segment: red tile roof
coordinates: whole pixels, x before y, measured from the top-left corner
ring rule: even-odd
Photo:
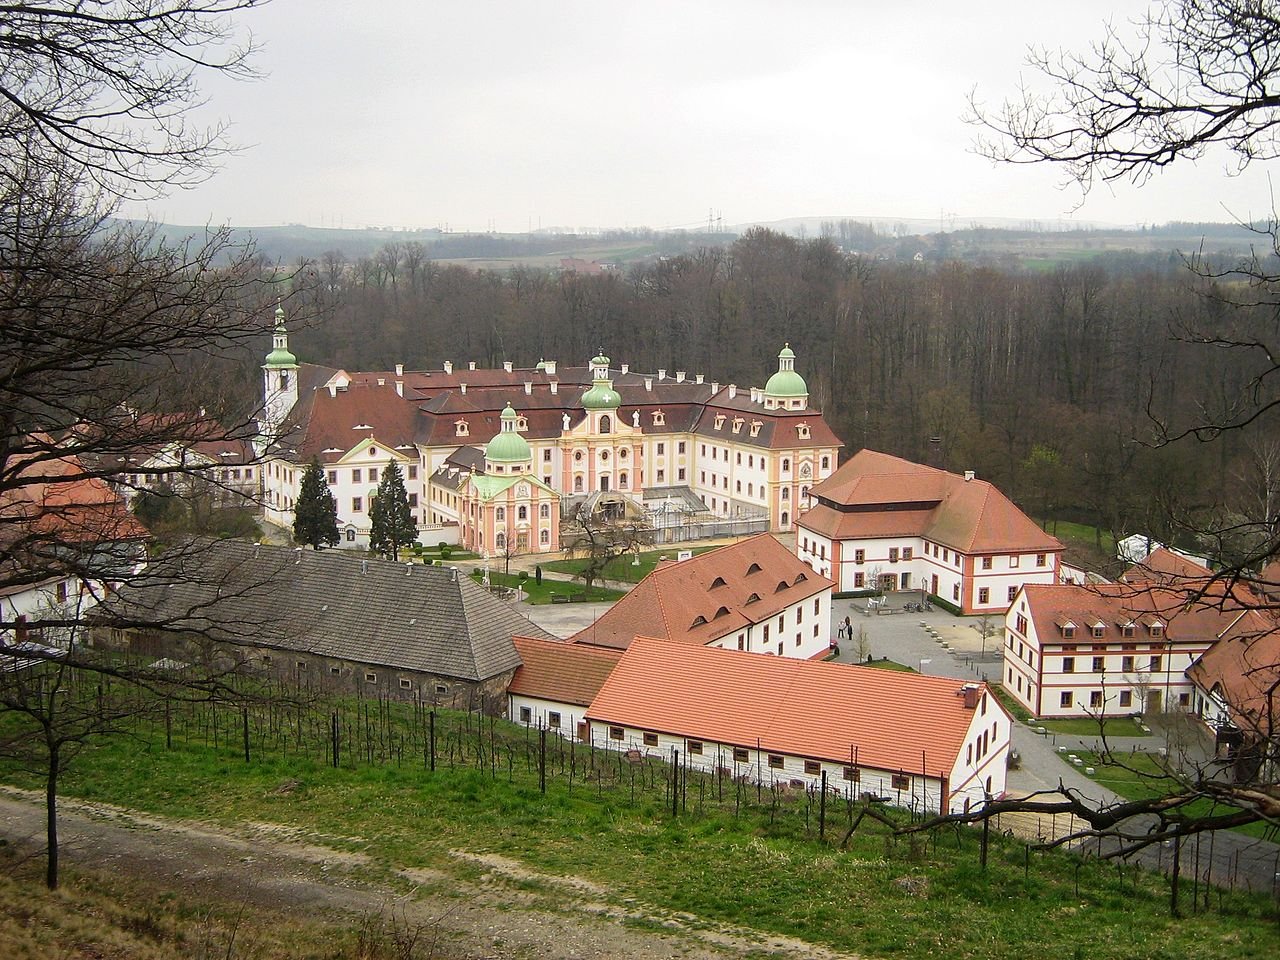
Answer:
[[[594,698],[622,655],[620,650],[559,641],[514,637],[513,641],[523,663],[517,670],[508,688],[509,693],[556,702],[586,706]]]
[[[855,752],[859,765],[933,775],[950,771],[961,751],[975,711],[965,708],[961,680],[880,670],[846,664],[784,658],[637,637],[588,709],[588,719],[727,745],[748,746],[800,757],[846,763]],[[1003,712],[993,697],[987,697],[987,713],[994,718]]]
[[[314,455],[323,463],[333,463],[358,443],[372,437],[385,445],[416,456],[417,404],[398,395],[391,383],[382,386],[357,381],[331,395],[322,387],[313,392],[306,427],[284,438],[281,446],[288,447],[297,439],[296,455],[298,462],[309,461]]]
[[[1224,635],[1189,668],[1187,676],[1202,689],[1219,696],[1226,702],[1232,722],[1242,730],[1254,736],[1275,737],[1275,716],[1280,710],[1280,631],[1271,612],[1252,610],[1241,614]]]
[[[775,616],[780,610],[833,588],[832,582],[817,574],[770,534],[761,534],[678,562],[664,561],[595,622],[572,637],[572,641],[625,649],[637,635],[657,636],[687,644],[703,645]]]
[[[1192,580],[1199,579],[1207,581],[1211,576],[1211,571],[1206,567],[1166,547],[1162,546],[1151,552],[1144,560],[1134,564],[1124,572],[1122,579],[1130,583],[1149,581]]]
[[[966,553],[1061,552],[1062,543],[1045,532],[989,482],[972,479],[864,448],[809,492],[819,503],[800,517],[797,524],[805,529],[837,539],[901,535],[920,536]]]

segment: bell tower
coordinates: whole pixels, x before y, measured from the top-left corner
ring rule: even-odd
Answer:
[[[273,335],[273,347],[262,366],[264,379],[263,404],[258,421],[259,433],[257,445],[264,450],[272,445],[278,439],[281,426],[298,399],[298,376],[299,366],[296,357],[289,351],[284,309],[278,305],[275,314],[276,325]]]

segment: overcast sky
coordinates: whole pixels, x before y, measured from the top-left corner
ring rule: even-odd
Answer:
[[[1029,43],[1083,49],[1110,16],[1119,25],[1146,8],[1143,0],[1076,0],[1068,5],[999,0],[972,3],[848,0],[685,0],[678,2],[423,0],[276,0],[241,17],[262,44],[260,82],[207,81],[204,120],[226,118],[241,149],[208,184],[126,212],[182,224],[384,226],[519,231],[532,227],[697,227],[714,211],[728,224],[803,216],[941,218],[960,227],[972,217],[1067,218],[1123,224],[1261,216],[1270,209],[1270,188],[1261,168],[1231,179],[1223,153],[1175,169],[1143,187],[1099,188],[1076,210],[1077,193],[1060,189],[1060,172],[1043,167],[997,166],[971,152],[974,130],[962,121],[969,90],[992,102],[1016,91]]]

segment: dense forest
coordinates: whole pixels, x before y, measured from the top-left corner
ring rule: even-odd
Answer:
[[[1107,256],[1037,271],[951,261],[900,262],[843,253],[830,235],[807,241],[756,228],[733,242],[593,276],[520,268],[501,273],[440,265],[417,243],[393,243],[353,261],[334,251],[303,264],[294,276],[291,314],[321,318],[292,341],[301,359],[352,368],[433,367],[445,361],[533,366],[541,357],[579,365],[599,349],[637,369],[699,372],[724,383],[763,385],[784,342],[791,342],[816,404],[846,443],[846,455],[866,446],[958,470],[972,469],[1001,486],[1035,516],[1084,521],[1119,534],[1140,531],[1195,547],[1176,527],[1183,522],[1266,524],[1274,515],[1271,504],[1280,454],[1266,418],[1211,445],[1192,438],[1162,446],[1162,438],[1211,417],[1231,417],[1250,397],[1251,381],[1270,361],[1258,351],[1214,348],[1205,339],[1234,339],[1275,319],[1268,305],[1239,306],[1233,282],[1197,277],[1177,256]]]

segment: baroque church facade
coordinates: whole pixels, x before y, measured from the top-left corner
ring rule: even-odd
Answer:
[[[591,499],[625,500],[634,512],[678,508],[682,516],[702,520],[746,520],[762,531],[789,532],[810,502],[809,489],[834,472],[841,443],[809,400],[808,390],[789,345],[779,353],[779,366],[762,388],[725,384],[680,372],[636,373],[601,354],[580,368],[543,360],[530,370],[508,363],[494,370],[445,362],[441,369],[355,372],[303,363],[290,351],[283,312],[278,310],[272,349],[262,366],[264,391],[259,428],[265,517],[279,526],[290,527],[303,471],[313,459],[319,460],[337,504],[344,546],[368,545],[369,507],[381,471],[393,459],[401,469],[423,543],[456,542],[485,555],[560,550],[559,523]]]

